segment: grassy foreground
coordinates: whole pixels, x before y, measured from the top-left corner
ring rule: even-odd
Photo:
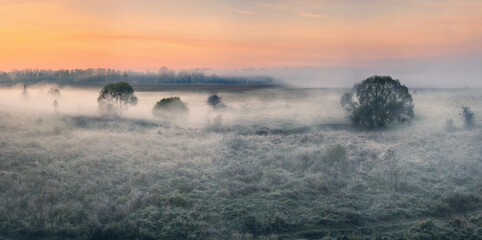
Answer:
[[[358,132],[347,129],[332,130],[313,127],[303,131],[258,131],[255,127],[249,132],[240,132],[236,126],[222,132],[212,132],[202,129],[194,129],[143,120],[117,120],[92,117],[62,116],[37,116],[0,112],[0,239],[324,239],[482,239],[482,163],[482,133],[479,129],[468,131],[419,133],[390,130],[378,132]]]

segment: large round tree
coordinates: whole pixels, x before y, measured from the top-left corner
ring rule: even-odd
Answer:
[[[413,119],[414,115],[412,98],[407,87],[403,85],[397,80],[392,79],[390,76],[373,76],[353,86],[353,91],[344,94],[341,99],[341,104],[347,112],[352,124],[358,127],[369,128],[369,129],[386,126],[391,123],[396,122],[402,123]]]
[[[102,89],[98,98],[99,107],[103,112],[107,113],[111,113],[115,115],[120,117],[122,113],[122,108],[126,107],[129,105],[136,105],[138,101],[137,97],[134,94],[134,90],[130,84],[126,82],[119,82],[113,83],[108,84]]]

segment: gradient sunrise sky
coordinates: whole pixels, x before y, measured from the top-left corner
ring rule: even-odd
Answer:
[[[466,0],[324,0],[272,1],[242,0],[165,1],[143,0],[132,1],[120,0],[0,0],[0,70],[32,68],[74,68],[105,67],[121,69],[155,70],[162,66],[177,68],[211,68],[216,69],[294,67],[304,66],[327,67],[363,67],[390,61],[418,61],[426,59],[436,59],[440,61],[455,59],[468,59],[470,65],[481,59],[482,47],[482,0]]]

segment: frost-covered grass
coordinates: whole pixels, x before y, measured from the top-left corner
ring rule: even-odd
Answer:
[[[228,109],[214,113],[197,109],[186,122],[172,123],[131,115],[124,119],[106,119],[85,112],[60,114],[15,109],[12,103],[1,101],[0,115],[0,238],[95,239],[274,239],[368,238],[425,239],[480,239],[482,235],[482,133],[479,120],[474,130],[455,129],[451,133],[444,130],[445,116],[451,111],[453,103],[455,125],[461,127],[458,118],[457,99],[466,98],[476,113],[481,111],[482,100],[480,92],[420,92],[413,96],[417,118],[411,125],[397,126],[381,131],[367,132],[355,131],[344,125],[342,111],[337,102],[338,93],[312,90],[261,90],[252,92],[226,94],[225,98]],[[209,131],[206,117],[223,114],[223,128],[219,131]],[[186,97],[188,105],[204,107],[201,102],[208,95],[191,93]],[[62,92],[64,99],[70,94]]]

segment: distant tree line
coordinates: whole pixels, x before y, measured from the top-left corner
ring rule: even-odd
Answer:
[[[206,75],[203,71],[198,69],[190,70],[182,70],[178,72],[174,70],[170,70],[166,67],[162,67],[157,73],[147,72],[123,71],[112,69],[99,68],[50,70],[40,69],[13,70],[9,72],[0,72],[0,85],[13,85],[17,83],[22,83],[33,84],[42,82],[51,83],[56,83],[62,85],[90,85],[103,84],[124,81],[133,84],[237,84],[260,85],[267,85],[274,84],[273,78],[264,76],[254,77],[245,77],[217,76],[216,74]]]

